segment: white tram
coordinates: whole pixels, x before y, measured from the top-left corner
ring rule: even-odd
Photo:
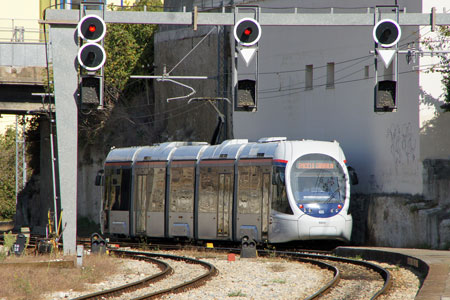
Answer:
[[[220,240],[241,241],[244,237],[251,238],[258,242],[278,243],[299,240],[328,239],[350,241],[353,220],[349,213],[350,183],[356,181],[356,176],[351,168],[347,168],[344,154],[338,143],[308,140],[288,141],[284,138],[264,138],[255,143],[242,139],[225,141],[221,144],[212,146],[206,143],[188,142],[168,142],[153,146],[112,149],[106,158],[104,172],[104,197],[102,205],[101,222],[103,233],[109,235],[142,236],[165,238],[181,237],[198,240]]]

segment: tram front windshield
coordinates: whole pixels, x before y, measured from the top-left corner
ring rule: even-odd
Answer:
[[[297,205],[301,204],[320,203],[344,203],[346,191],[345,179],[345,175],[342,168],[336,160],[326,155],[320,154],[309,154],[301,157],[296,160],[292,168],[290,176],[292,191]]]

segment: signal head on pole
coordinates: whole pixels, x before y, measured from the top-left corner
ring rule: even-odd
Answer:
[[[249,18],[243,18],[236,23],[234,27],[234,35],[235,39],[240,45],[245,46],[252,46],[256,44],[259,40],[261,36],[261,27],[259,23],[255,19]]]
[[[79,21],[78,26],[78,33],[79,37],[86,41],[93,42],[97,42],[103,39],[106,33],[106,25],[103,19],[96,15],[86,15]]]
[[[79,49],[77,58],[79,63],[82,67],[88,71],[95,71],[100,69],[104,65],[106,58],[106,54],[104,48],[99,44],[90,42],[85,44]]]
[[[396,21],[389,19],[383,19],[376,24],[373,29],[373,38],[375,42],[379,45],[384,48],[388,48],[393,46],[397,44],[401,37],[401,29],[399,25]]]

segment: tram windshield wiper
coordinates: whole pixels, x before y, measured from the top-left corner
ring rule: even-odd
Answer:
[[[326,203],[332,202],[330,201],[333,199],[335,199],[335,194],[339,191],[339,187],[337,188],[336,189],[332,194],[331,192],[331,194],[325,202]]]

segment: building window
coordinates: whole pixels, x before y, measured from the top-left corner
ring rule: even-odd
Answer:
[[[313,88],[313,65],[306,65],[305,74],[305,90],[312,90]]]
[[[368,65],[366,65],[364,69],[364,77],[365,79],[369,79],[370,75],[370,66]]]
[[[331,62],[333,63],[327,63],[327,78],[326,87],[327,89],[331,89],[335,87],[335,75],[334,77],[335,69],[335,63]]]

